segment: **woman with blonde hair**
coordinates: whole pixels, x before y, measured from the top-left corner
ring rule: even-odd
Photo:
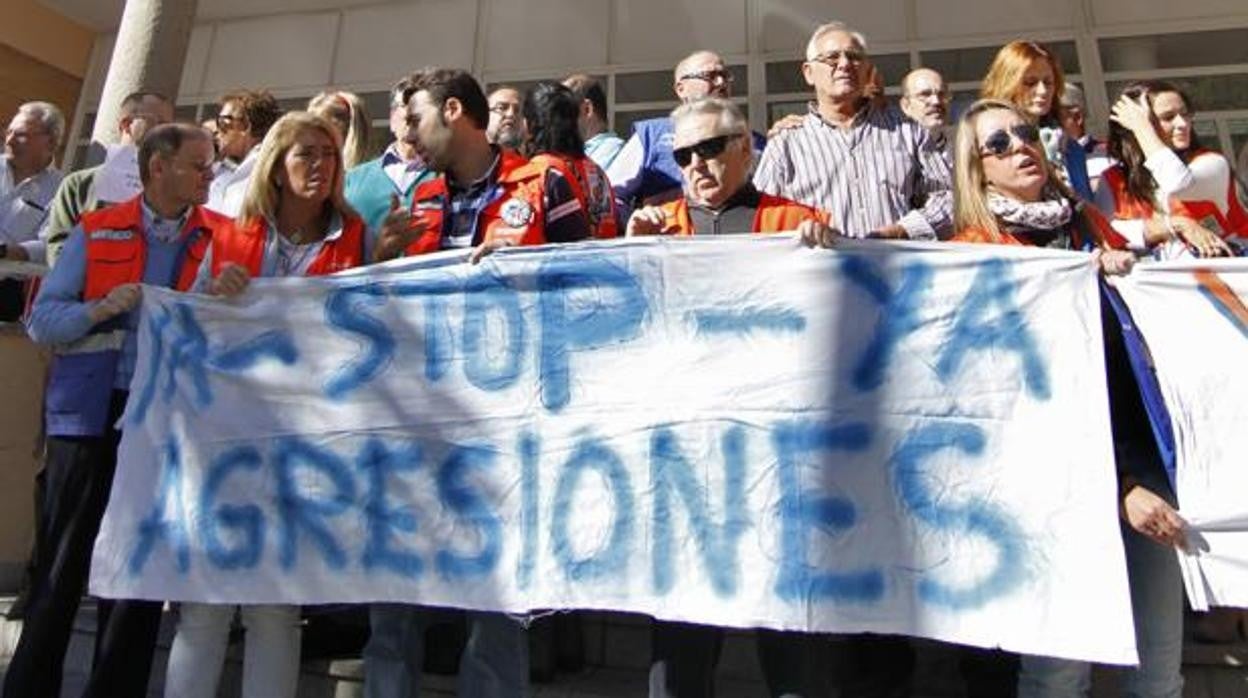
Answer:
[[[1032,123],[1037,126],[1049,161],[1063,181],[1082,199],[1090,201],[1093,195],[1087,171],[1086,154],[1077,142],[1065,135],[1060,118],[1060,98],[1065,89],[1065,79],[1058,56],[1048,48],[1038,42],[1018,40],[1005,45],[999,50],[981,84],[980,97],[984,99],[996,99],[1012,103],[1021,109]]]
[[[1074,200],[1066,187],[1052,177],[1036,127],[1025,112],[1012,103],[981,99],[968,109],[959,123],[955,151],[954,241],[1015,245],[1042,245],[1092,250],[1103,274],[1120,274],[1130,270],[1134,256],[1123,249],[1126,242],[1093,206]],[[1140,664],[1126,676],[1126,695],[1160,698],[1177,698],[1181,695],[1182,581],[1173,547],[1183,545],[1185,524],[1174,508],[1174,495],[1166,478],[1117,323],[1112,320],[1113,311],[1104,310],[1107,379],[1119,489],[1119,506]],[[1088,662],[1025,654],[1021,659],[1018,686],[1019,698],[1072,698],[1088,695],[1091,683]]]
[[[290,112],[277,121],[264,139],[238,218],[215,233],[192,290],[231,298],[245,291],[252,277],[319,276],[361,265],[365,258],[365,225],[343,199],[344,169],[337,130],[325,119],[306,112]],[[298,682],[301,629],[300,608],[293,605],[261,604],[236,604],[182,603],[178,629],[170,651],[165,698],[209,698],[216,696],[231,623],[238,608],[246,633],[242,688],[243,698],[294,698]],[[208,550],[208,557],[229,555]]]
[[[338,131],[342,145],[343,162],[344,168],[348,170],[363,162],[368,157],[370,122],[363,100],[356,94],[344,91],[323,91],[311,99],[308,104],[308,111],[328,120]]]

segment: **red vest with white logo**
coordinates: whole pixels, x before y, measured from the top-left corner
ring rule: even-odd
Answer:
[[[1237,237],[1248,240],[1248,214],[1238,194],[1236,178],[1233,173],[1228,179],[1223,201],[1194,200],[1171,197],[1169,204],[1171,216],[1192,218],[1224,238]],[[1101,177],[1113,193],[1115,206],[1114,217],[1122,220],[1149,219],[1154,215],[1153,201],[1138,201],[1127,191],[1125,174],[1121,166],[1115,166],[1106,170]],[[1219,153],[1201,149],[1193,155],[1189,162],[1201,157],[1223,157]]]
[[[617,237],[620,233],[617,221],[617,213],[614,195],[609,181],[600,166],[586,156],[579,158],[572,158],[544,152],[534,157],[529,161],[558,169],[569,183],[572,191],[586,213],[589,220],[591,236],[597,239],[608,239]]]
[[[545,234],[544,186],[549,166],[531,162],[510,150],[504,149],[500,153],[493,200],[479,213],[472,243],[476,245],[505,238],[516,245],[541,245],[547,242]],[[450,198],[445,175],[419,185],[413,195],[412,213],[414,220],[426,224],[426,231],[404,250],[407,256],[431,253],[442,249],[442,240],[451,224]]]

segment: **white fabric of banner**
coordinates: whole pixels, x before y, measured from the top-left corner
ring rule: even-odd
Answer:
[[[1149,348],[1174,433],[1176,461],[1176,491],[1180,514],[1189,524],[1187,553],[1179,553],[1188,599],[1197,611],[1214,606],[1248,607],[1248,469],[1244,460],[1248,450],[1248,309],[1248,259],[1177,261],[1139,266],[1131,275],[1114,281]]]
[[[821,631],[898,633],[1016,651],[1128,664],[1137,659],[1117,513],[1096,271],[1087,254],[947,244],[852,242],[837,250],[809,250],[785,236],[641,240],[502,250],[473,267],[460,252],[403,260],[327,278],[260,280],[233,302],[145,288],[139,353],[113,492],[93,558],[91,592],[109,597],[264,603],[400,601],[521,613],[550,608],[612,609],[698,623]]]

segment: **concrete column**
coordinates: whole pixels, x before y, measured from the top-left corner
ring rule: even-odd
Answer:
[[[121,100],[129,93],[137,91],[154,91],[176,99],[198,0],[126,0],[117,40],[111,59],[92,136],[93,140],[102,143],[113,143],[119,139],[116,128]]]

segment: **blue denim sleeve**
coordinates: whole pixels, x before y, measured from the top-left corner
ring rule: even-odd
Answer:
[[[34,341],[41,344],[61,344],[75,341],[86,335],[94,325],[89,317],[90,303],[81,300],[86,274],[86,253],[85,236],[81,228],[76,226],[71,232],[60,257],[50,273],[44,278],[27,324],[27,332]]]

